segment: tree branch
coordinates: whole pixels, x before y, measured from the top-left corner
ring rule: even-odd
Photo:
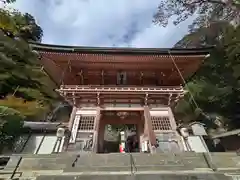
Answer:
[[[225,48],[231,46],[238,44],[240,44],[240,40],[237,40],[230,43],[226,44],[224,44],[224,46]]]
[[[236,3],[232,0],[227,0],[227,2],[225,2],[217,0],[204,0],[204,1],[214,4],[220,4],[226,6],[235,7],[239,9],[240,7],[240,5]]]
[[[186,3],[183,5],[189,5],[198,4],[209,3],[216,4],[220,4],[226,6],[227,4],[221,1],[217,0],[198,0],[194,1],[190,3]]]
[[[214,4],[219,4],[227,6],[226,5],[228,4],[222,1],[216,0],[203,0],[206,2]]]

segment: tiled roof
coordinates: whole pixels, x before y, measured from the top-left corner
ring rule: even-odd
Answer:
[[[55,52],[77,53],[106,54],[137,54],[141,55],[146,54],[153,54],[157,55],[158,54],[165,55],[169,55],[170,52],[173,55],[207,55],[211,51],[213,47],[197,48],[126,48],[106,47],[95,47],[75,46],[70,46],[54,45],[35,43],[30,43],[30,45],[33,49],[38,51]]]

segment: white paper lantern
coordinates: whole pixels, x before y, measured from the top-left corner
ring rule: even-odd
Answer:
[[[56,136],[60,138],[64,137],[65,131],[65,129],[63,128],[58,128]]]
[[[123,131],[120,132],[121,140],[121,141],[125,141],[125,132]]]
[[[187,137],[189,137],[189,133],[187,128],[181,128],[180,131],[181,135],[186,138]]]

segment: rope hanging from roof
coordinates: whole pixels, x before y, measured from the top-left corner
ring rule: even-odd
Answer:
[[[191,91],[190,90],[190,89],[187,84],[181,72],[176,63],[174,58],[171,54],[170,49],[168,52],[171,59],[174,65],[182,80],[184,84],[184,85],[187,89],[190,95],[190,99],[191,97],[190,101],[191,103],[191,99],[196,107],[196,108],[200,108],[199,107],[195,99],[194,98],[194,97]]]
[[[170,50],[168,52],[171,59],[173,63],[181,78],[183,82],[185,87],[186,87],[189,93],[190,97],[189,103],[190,102],[192,105],[191,101],[193,101],[195,107],[196,107],[195,111],[197,110],[201,110],[201,108],[199,108],[199,106],[196,101],[190,89],[183,76],[175,61],[174,57],[172,56]],[[201,111],[200,113],[205,116],[205,117],[209,119],[209,116],[205,114],[205,113]]]
[[[63,70],[60,81],[61,85],[64,85],[64,80],[63,82],[65,75],[65,74],[69,67],[71,60],[70,58],[68,61],[68,63],[67,67]]]

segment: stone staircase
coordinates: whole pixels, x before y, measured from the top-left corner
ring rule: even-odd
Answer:
[[[40,179],[38,180],[50,179],[54,180],[61,179],[71,180],[75,179],[90,180],[100,179],[111,180],[119,180],[117,179],[125,180],[140,179],[159,180],[163,179],[172,180],[179,179],[179,177],[196,180],[200,180],[207,179],[205,180],[222,179],[229,179],[223,173],[240,173],[240,156],[238,156],[234,153],[212,153],[211,158],[212,162],[218,169],[213,169],[205,153],[199,153],[187,152],[178,154],[166,153],[147,154],[143,153],[123,154],[115,153],[117,154],[108,154],[80,153],[72,152],[74,153],[66,153],[46,155],[13,155],[4,170],[0,171],[0,178],[9,178],[14,171],[15,177],[22,179]]]
[[[180,155],[168,154],[146,154],[142,153],[126,154],[128,153],[122,154],[118,153],[114,154],[93,154],[90,153],[86,154],[81,154],[80,157],[74,167],[67,166],[64,170],[64,172],[93,172],[97,171],[104,172],[102,171],[112,172],[127,171],[131,171],[131,168],[136,170],[134,171],[163,171],[172,170],[173,167],[176,170],[189,170],[197,168],[200,169],[208,169],[208,167],[204,160],[203,154],[188,154],[187,158]]]
[[[150,173],[148,174],[136,174],[132,175],[128,174],[119,174],[115,175],[111,174],[105,175],[65,175],[45,176],[41,176],[37,177],[37,180],[86,180],[231,180],[233,179],[222,174],[205,174],[201,173],[195,174],[174,174],[176,173],[168,174],[154,174]]]

